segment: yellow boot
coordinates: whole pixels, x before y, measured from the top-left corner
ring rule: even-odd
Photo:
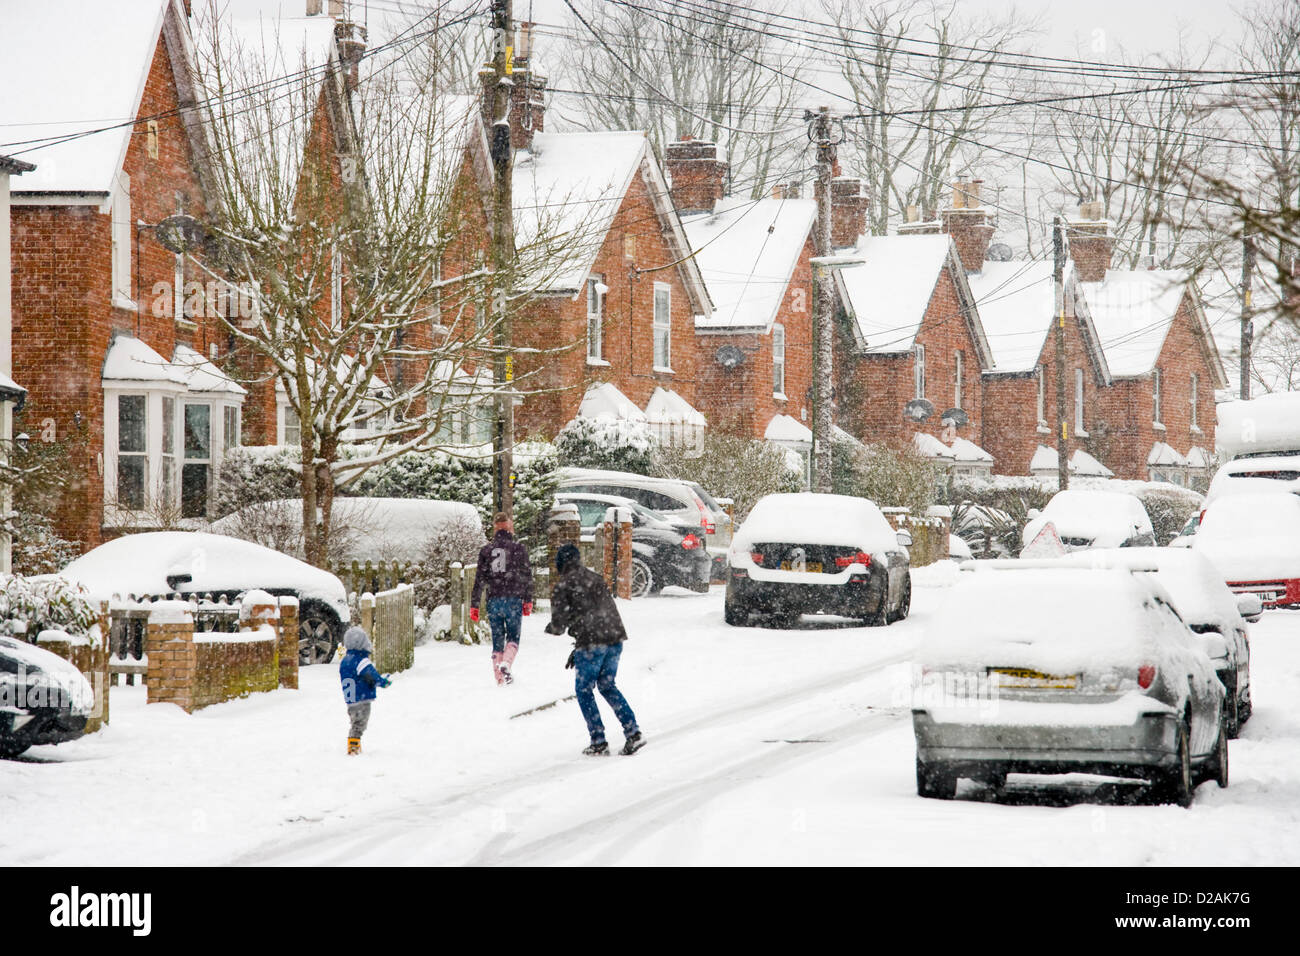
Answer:
[[[347,753],[350,755],[361,754],[360,737],[349,737],[348,742]]]

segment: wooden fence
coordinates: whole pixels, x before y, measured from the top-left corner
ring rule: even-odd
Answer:
[[[335,564],[330,569],[343,583],[348,593],[363,594],[367,592],[374,594],[395,589],[402,584],[414,584],[422,566],[416,562],[386,561],[375,562],[368,560],[364,562],[355,561]]]
[[[370,635],[373,648],[372,658],[382,674],[410,669],[414,663],[415,629],[414,606],[414,590],[410,585],[402,584],[395,588],[375,594],[364,593],[359,600],[361,627]]]

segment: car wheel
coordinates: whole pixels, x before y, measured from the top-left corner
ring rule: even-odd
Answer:
[[[879,606],[875,612],[867,615],[863,619],[868,626],[875,627],[882,627],[887,625],[891,620],[888,610],[888,594],[887,589],[882,593]]]
[[[925,764],[918,755],[916,761],[917,794],[922,797],[937,799],[952,799],[955,795],[957,778],[945,765],[937,763]]]
[[[1207,761],[1203,769],[1202,780],[1214,780],[1220,788],[1226,788],[1228,784],[1228,773],[1229,769],[1228,756],[1228,735],[1225,727],[1221,722],[1218,736],[1213,754]]]
[[[1194,787],[1191,768],[1188,732],[1186,722],[1179,722],[1175,767],[1160,771],[1153,781],[1156,803],[1173,803],[1185,808],[1191,807],[1193,801]]]
[[[905,577],[903,591],[896,609],[887,616],[887,622],[890,623],[898,622],[906,619],[910,611],[911,588],[910,577],[910,572]]]
[[[633,557],[632,561],[631,576],[631,598],[640,598],[656,591],[656,583],[654,575],[648,564],[641,559]]]
[[[724,619],[726,624],[733,626],[745,626],[748,622],[749,614],[730,600],[724,601]]]
[[[15,741],[9,740],[0,740],[0,759],[6,759],[16,757],[28,750],[31,744],[20,744]]]
[[[780,611],[769,614],[764,622],[766,626],[777,629],[793,629],[801,619],[802,614],[798,611]]]
[[[299,628],[299,665],[307,665],[330,662],[341,639],[342,626],[335,615],[322,604],[308,600],[301,605]]]
[[[1239,734],[1241,723],[1239,701],[1234,688],[1225,698],[1223,703],[1224,713],[1223,725],[1226,736],[1231,739],[1235,739]]]

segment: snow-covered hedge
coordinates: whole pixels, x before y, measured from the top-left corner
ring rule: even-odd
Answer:
[[[865,445],[845,438],[836,438],[833,453],[833,488],[835,493],[868,498],[881,507],[905,507],[914,515],[924,515],[938,498],[942,468],[925,459],[910,447],[897,448],[882,444]]]
[[[78,636],[88,634],[97,621],[97,611],[87,599],[82,589],[57,576],[29,578],[18,575],[0,574],[0,633],[26,639],[32,638],[46,630],[59,630]]]
[[[611,470],[647,475],[655,474],[656,455],[659,447],[657,439],[645,424],[620,419],[604,418],[575,418],[560,431],[553,442],[562,461],[568,466]]]
[[[793,470],[785,449],[768,442],[706,432],[702,448],[698,450],[675,447],[661,449],[658,455],[657,475],[695,481],[713,495],[730,498],[734,501],[736,522],[743,520],[757,501],[768,494],[801,491],[803,487],[802,469]]]

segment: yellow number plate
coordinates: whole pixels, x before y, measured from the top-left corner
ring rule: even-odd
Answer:
[[[989,673],[999,687],[1010,688],[1077,689],[1078,684],[1078,675],[1061,676],[1046,674],[1035,670],[1016,668],[990,668]]]
[[[811,573],[822,573],[822,564],[819,562],[808,562],[802,570]],[[801,570],[792,567],[789,562],[782,562],[780,567],[782,571]]]

